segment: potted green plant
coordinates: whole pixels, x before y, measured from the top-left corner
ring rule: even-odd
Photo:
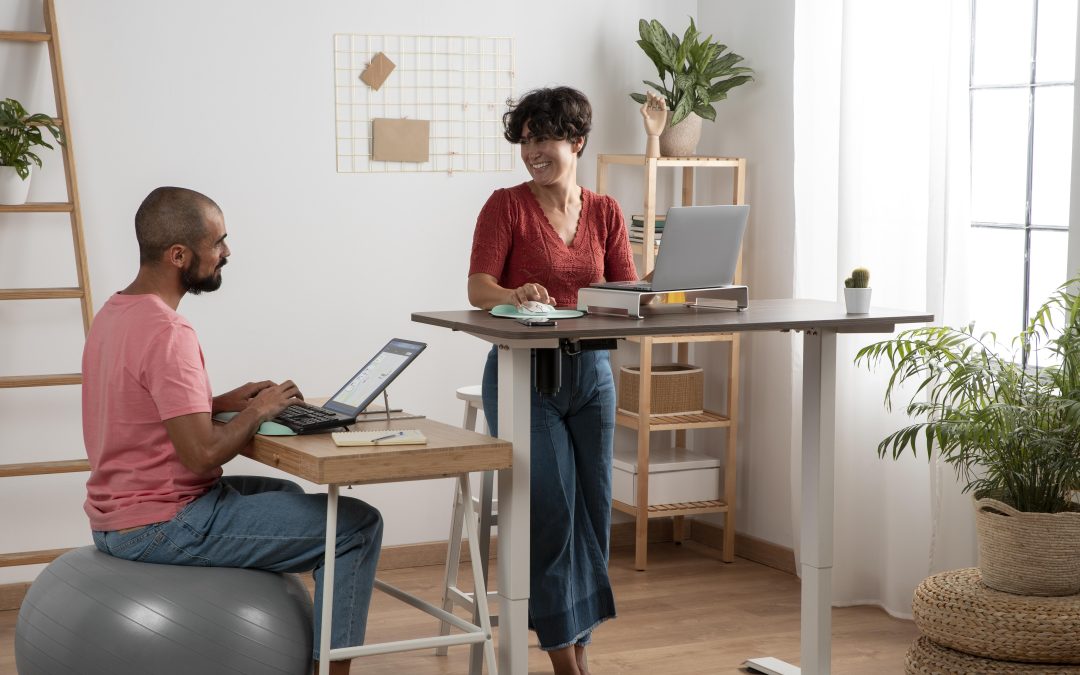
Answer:
[[[46,129],[58,143],[63,144],[64,140],[63,134],[50,116],[43,114],[29,114],[19,102],[10,98],[0,101],[0,204],[20,204],[25,203],[29,188],[29,181],[32,165],[42,166],[41,158],[32,150],[37,147],[53,148],[43,137],[42,128]]]
[[[660,137],[660,153],[665,156],[685,156],[693,154],[700,136],[702,119],[715,120],[716,112],[712,104],[726,98],[729,90],[752,80],[752,69],[736,65],[744,59],[736,53],[727,51],[727,46],[713,41],[711,35],[702,40],[692,18],[681,40],[677,34],[671,33],[657,20],[647,21],[643,19],[639,21],[640,38],[637,43],[656,67],[661,82],[642,81],[664,96],[668,111],[667,125]],[[641,104],[646,103],[646,94],[632,93],[631,98]]]
[[[925,327],[901,332],[894,338],[869,345],[857,352],[856,364],[887,364],[891,372],[885,395],[886,408],[901,385],[914,386],[906,413],[917,420],[885,437],[877,449],[880,456],[898,458],[907,451],[931,457],[935,451],[967,482],[963,491],[974,493],[982,582],[999,590],[1026,595],[1066,595],[1080,592],[1080,512],[1073,497],[1080,486],[1080,296],[1075,291],[1080,278],[1061,286],[1008,348],[997,344],[993,334],[975,335],[973,328]]]
[[[845,302],[847,314],[865,314],[869,312],[872,289],[869,286],[869,272],[867,268],[859,267],[854,269],[844,283]]]

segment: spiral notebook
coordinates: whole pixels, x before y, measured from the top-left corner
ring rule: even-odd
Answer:
[[[335,432],[331,434],[334,443],[338,446],[396,445],[421,445],[427,443],[427,439],[421,431],[416,429],[409,429],[405,430],[382,430]]]

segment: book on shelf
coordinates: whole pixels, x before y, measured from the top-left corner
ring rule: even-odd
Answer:
[[[636,214],[631,216],[630,229],[636,228],[643,231],[645,224],[645,219],[644,215]],[[662,231],[666,221],[666,214],[656,214],[655,218],[654,229],[657,231]]]

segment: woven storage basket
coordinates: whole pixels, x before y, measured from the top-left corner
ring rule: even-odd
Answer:
[[[703,410],[703,394],[704,380],[702,368],[686,364],[675,363],[653,366],[652,373],[650,416],[688,414],[701,414]],[[618,408],[634,413],[638,413],[640,370],[636,367],[621,367],[618,388]]]
[[[966,654],[937,645],[924,635],[915,640],[909,649],[905,662],[905,672],[909,675],[1071,675],[1080,674],[1080,666],[1024,663],[991,660]]]
[[[978,568],[968,568],[937,574],[925,579],[915,591],[912,607],[914,621],[923,634],[939,645],[972,655],[999,660],[1062,664],[1080,664],[1080,596],[1050,597],[1019,596],[990,589],[983,584]]]
[[[1057,596],[1080,593],[1080,512],[1065,512],[1056,514],[1021,512],[1006,504],[990,498],[976,499],[976,521],[979,543],[979,566],[983,583],[994,589],[1020,595]]]

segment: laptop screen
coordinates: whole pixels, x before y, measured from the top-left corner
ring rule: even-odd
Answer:
[[[322,407],[346,415],[353,416],[363,409],[384,391],[383,390],[426,348],[426,344],[402,339],[393,339],[386,345],[330,399]]]

